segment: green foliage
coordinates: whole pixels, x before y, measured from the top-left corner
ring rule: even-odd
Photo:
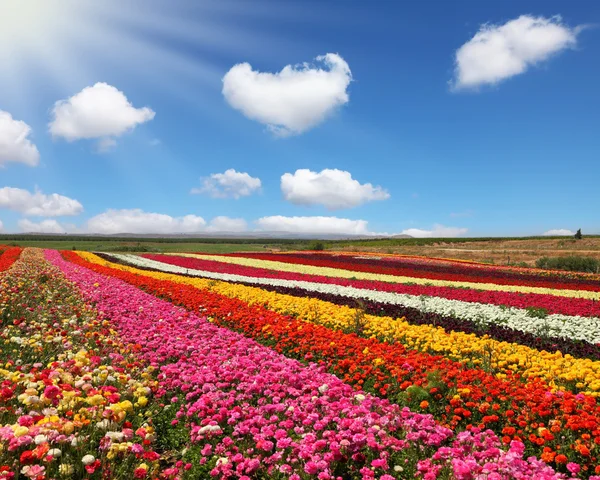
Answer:
[[[600,261],[592,257],[570,255],[572,256],[550,257],[542,257],[536,261],[536,265],[538,268],[547,269],[595,273],[600,273]]]
[[[577,239],[582,239],[582,236],[581,229],[578,229],[574,236]]]
[[[308,250],[318,251],[322,251],[325,250],[325,246],[324,242],[320,241],[316,241],[316,242],[311,243],[308,248]]]
[[[527,307],[526,310],[527,311],[527,315],[533,318],[538,318],[542,319],[547,317],[549,313],[548,312],[545,308],[529,307]]]

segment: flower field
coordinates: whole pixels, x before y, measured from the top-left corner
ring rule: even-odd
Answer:
[[[193,254],[109,254],[0,247],[0,315],[2,322],[0,409],[0,479],[116,478],[181,479],[219,478],[262,479],[533,479],[600,478],[600,280],[599,276],[399,256],[305,252],[215,255]]]

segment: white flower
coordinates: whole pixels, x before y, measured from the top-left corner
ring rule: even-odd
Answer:
[[[40,445],[48,442],[48,437],[45,435],[39,434],[34,437],[34,441],[36,445]]]
[[[217,468],[219,466],[228,464],[229,462],[227,458],[228,457],[219,457],[219,458],[216,463]]]
[[[52,457],[54,458],[58,458],[62,455],[62,451],[60,449],[56,448],[52,449],[50,449],[47,453],[47,455]]]
[[[327,384],[324,384],[319,387],[318,386],[318,391],[322,394],[323,394],[328,391],[329,387]]]
[[[89,454],[88,454],[81,458],[81,460],[83,465],[86,466],[90,465],[95,462],[95,458],[93,455]]]
[[[107,433],[104,435],[112,440],[110,441],[117,442],[121,442],[124,438],[124,434],[121,432],[112,431]]]
[[[552,314],[542,318],[531,317],[531,313],[524,309],[426,296],[419,296],[390,292],[386,292],[314,282],[275,279],[214,272],[184,268],[128,254],[112,254],[114,258],[120,259],[137,266],[147,267],[170,273],[187,273],[193,276],[231,282],[242,282],[251,284],[302,288],[309,291],[325,293],[353,298],[358,298],[408,307],[445,316],[451,316],[470,321],[479,325],[501,324],[512,329],[531,334],[584,341],[594,344],[600,343],[600,319],[595,317],[587,317]]]
[[[354,394],[354,399],[359,402],[361,402],[365,400],[366,398],[366,396],[362,394],[356,394],[355,396]]]
[[[202,427],[201,427],[198,432],[199,434],[212,433],[221,432],[221,430],[220,426],[216,425],[207,425]]]

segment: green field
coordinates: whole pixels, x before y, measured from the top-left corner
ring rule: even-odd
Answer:
[[[266,244],[268,248],[277,246],[262,243],[258,244],[205,243],[203,242],[178,242],[128,241],[91,241],[79,240],[75,241],[71,240],[8,240],[0,238],[0,244],[28,247],[34,247],[65,250],[100,251],[111,252],[109,251],[134,252],[195,252],[218,253],[229,253],[241,251],[261,251],[265,249]]]
[[[457,246],[461,245],[465,248],[474,243],[484,244],[488,248],[502,248],[503,243],[513,241],[525,241],[532,245],[540,245],[555,241],[572,245],[574,250],[578,248],[574,245],[587,245],[586,242],[577,242],[573,239],[562,237],[517,237],[457,238],[390,238],[331,240],[231,238],[222,239],[216,238],[171,238],[98,237],[75,235],[38,235],[6,234],[0,236],[0,245],[17,245],[25,247],[35,247],[68,250],[119,252],[189,252],[228,253],[242,251],[263,251],[268,249],[299,250],[323,249],[327,250],[350,249],[389,249],[389,253],[404,253],[428,255],[427,248]],[[586,235],[587,242],[597,243],[600,236]],[[594,249],[598,247],[586,246]]]

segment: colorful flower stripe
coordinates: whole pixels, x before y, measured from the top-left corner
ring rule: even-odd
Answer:
[[[600,281],[591,279],[581,279],[563,278],[551,279],[537,275],[498,271],[481,266],[476,268],[459,265],[440,264],[439,262],[411,261],[396,259],[373,259],[353,256],[351,257],[332,254],[294,253],[282,255],[278,254],[250,253],[244,254],[225,254],[229,256],[238,256],[248,258],[279,261],[289,261],[306,265],[329,266],[351,270],[394,275],[446,280],[476,282],[485,282],[498,284],[530,286],[561,289],[577,289],[595,291],[600,291]]]
[[[572,460],[583,465],[583,472],[592,473],[597,464],[596,443],[600,443],[600,407],[592,397],[564,392],[551,393],[543,382],[532,378],[526,385],[511,375],[506,382],[479,369],[469,369],[443,358],[406,350],[400,345],[381,342],[335,331],[270,311],[258,304],[250,306],[240,300],[228,298],[208,290],[200,290],[188,285],[154,278],[150,272],[116,266],[106,267],[107,262],[93,263],[73,252],[64,252],[65,257],[76,264],[118,278],[184,306],[192,311],[202,311],[218,323],[239,331],[293,357],[319,361],[346,381],[387,396],[395,401],[411,404],[432,411],[435,416],[457,429],[465,428],[469,425],[485,425],[504,435],[503,442],[510,443],[511,439],[521,438],[527,446],[527,451],[539,453],[545,461],[564,469],[565,462]],[[157,278],[174,277],[161,274]],[[81,254],[89,258],[94,255]]]
[[[211,476],[271,477],[278,471],[291,478],[310,475],[324,480],[359,472],[363,478],[388,478],[399,469],[409,476],[417,458],[426,459],[415,466],[421,476],[431,479],[444,471],[458,478],[470,478],[476,470],[508,475],[538,475],[542,478],[560,478],[539,460],[520,460],[525,450],[521,443],[513,443],[509,454],[499,450],[500,442],[492,432],[473,431],[459,436],[449,448],[452,431],[436,425],[431,415],[416,414],[369,395],[358,393],[335,377],[312,367],[307,368],[239,335],[217,327],[164,301],[159,301],[116,279],[110,279],[64,262],[55,251],[47,255],[124,331],[141,345],[141,356],[160,363],[174,355],[177,361],[162,368],[160,377],[185,393],[186,402],[175,417],[199,423],[192,428],[193,440],[203,444],[201,462],[215,461]],[[120,323],[118,318],[123,310],[130,312]],[[461,474],[467,464],[469,475]]]
[[[73,289],[56,268],[45,261],[41,250],[26,249],[11,270],[0,277],[0,314],[4,320],[0,334],[0,422],[0,479],[27,478],[39,480],[47,478],[147,478],[175,479],[183,470],[156,452],[157,438],[152,425],[149,397],[156,385],[152,367],[139,361],[135,351],[119,341],[114,331]]]
[[[327,256],[331,255],[340,256],[364,258],[374,260],[379,259],[405,261],[410,261],[422,263],[434,263],[444,265],[455,264],[467,267],[477,268],[492,271],[496,271],[509,272],[523,274],[531,274],[542,277],[572,278],[577,279],[587,279],[600,281],[600,275],[591,273],[571,271],[550,270],[546,270],[533,267],[520,267],[512,265],[503,265],[484,263],[472,260],[454,258],[432,257],[394,253],[392,254],[377,252],[337,251],[282,251],[277,254],[284,255],[288,254],[292,255],[309,253]]]
[[[358,299],[364,299],[384,304],[399,305],[412,309],[416,312],[431,313],[470,321],[478,325],[477,332],[492,326],[500,326],[539,337],[549,337],[554,339],[554,343],[560,339],[565,339],[594,344],[600,344],[600,318],[589,318],[578,316],[567,316],[558,314],[546,315],[529,310],[503,307],[492,305],[464,302],[433,297],[415,296],[311,282],[288,280],[269,277],[241,275],[240,271],[247,272],[248,267],[240,267],[230,264],[221,264],[220,273],[195,268],[209,262],[191,258],[160,255],[145,255],[141,257],[123,254],[109,255],[103,258],[122,260],[134,265],[166,272],[209,278],[232,282],[289,288],[300,288],[310,297],[315,292]],[[600,348],[594,347],[594,358],[600,358]],[[552,351],[560,350],[557,345]],[[590,350],[584,347],[581,352]]]
[[[339,305],[344,305],[354,308],[359,308],[372,315],[391,317],[395,319],[403,318],[413,325],[439,325],[447,331],[454,331],[478,335],[486,335],[495,340],[503,342],[516,343],[530,347],[537,350],[544,350],[550,352],[560,352],[571,355],[577,358],[587,358],[600,361],[600,346],[567,338],[560,338],[548,336],[539,336],[506,327],[500,324],[491,323],[485,324],[429,312],[424,312],[416,308],[364,300],[327,293],[316,292],[294,287],[282,287],[266,285],[261,285],[262,289],[299,297],[311,297]],[[241,283],[250,286],[255,286],[249,283]]]
[[[559,297],[547,295],[483,291],[456,288],[397,284],[364,280],[355,280],[288,272],[281,272],[264,268],[251,267],[195,258],[172,255],[148,254],[143,254],[142,257],[156,260],[161,262],[185,267],[189,261],[190,268],[217,273],[229,273],[235,269],[235,273],[243,276],[301,281],[354,287],[356,288],[419,296],[423,295],[467,302],[516,307],[522,309],[532,308],[545,310],[549,313],[563,314],[571,316],[600,317],[600,302],[586,299]]]
[[[87,252],[79,252],[83,258],[99,264],[160,279],[165,279],[194,286],[201,289],[211,289],[226,296],[240,299],[249,304],[257,303],[275,311],[296,316],[303,320],[322,323],[330,327],[344,330],[355,324],[357,315],[362,315],[365,335],[400,343],[408,348],[443,355],[450,359],[474,366],[484,365],[501,376],[508,371],[515,371],[527,378],[543,378],[554,388],[566,388],[600,397],[600,363],[589,359],[577,359],[559,352],[551,353],[512,343],[499,342],[489,338],[457,332],[446,332],[442,327],[427,325],[414,326],[401,319],[364,315],[356,309],[335,305],[312,298],[299,298],[268,292],[259,288],[248,287],[219,281],[185,277],[166,273],[145,271],[122,265],[107,262],[95,255]]]
[[[487,272],[492,274],[529,276],[533,279],[555,279],[560,281],[565,279],[591,281],[597,284],[600,280],[600,274],[573,271],[553,270],[546,270],[533,267],[519,267],[512,265],[501,265],[485,263],[469,260],[454,259],[395,254],[386,254],[370,252],[318,251],[293,251],[285,252],[277,252],[278,255],[320,255],[324,258],[337,257],[355,258],[369,260],[373,262],[380,260],[394,262],[398,262],[402,264],[414,264],[436,268],[456,266],[467,269],[466,273],[473,270]]]
[[[282,251],[276,254],[281,255],[314,254],[326,256],[332,255],[339,256],[362,258],[373,260],[379,259],[405,261],[410,261],[422,264],[458,265],[466,267],[495,272],[507,272],[519,274],[530,274],[541,278],[574,279],[589,280],[600,282],[600,274],[573,271],[553,270],[546,270],[533,267],[520,267],[512,265],[503,265],[484,263],[472,260],[453,258],[433,257],[429,257],[414,255],[408,255],[396,253],[391,254],[376,252],[336,251]]]
[[[284,282],[274,281],[267,279],[266,283],[262,283],[260,278],[251,277],[249,282],[241,281],[233,275],[228,276],[222,275],[219,279],[250,286],[260,285],[262,289],[292,296],[317,298],[334,304],[364,309],[366,313],[379,316],[388,316],[396,319],[403,318],[412,325],[439,325],[447,331],[454,331],[480,335],[486,335],[493,339],[505,342],[521,344],[539,350],[545,350],[549,352],[559,351],[565,354],[569,354],[577,358],[587,358],[600,361],[600,346],[583,341],[579,341],[568,338],[559,338],[546,335],[540,336],[510,328],[503,324],[487,322],[485,317],[475,321],[437,313],[411,307],[368,300],[362,297],[333,293],[319,289],[306,289],[295,286],[290,281],[286,287]],[[103,254],[96,254],[109,261],[137,265],[133,262],[128,262],[126,257]],[[191,276],[204,276],[189,269],[184,270],[178,275]],[[167,271],[163,268],[144,267],[138,264],[138,268],[159,271]],[[215,278],[209,272],[206,278]],[[535,323],[535,318],[529,317],[530,321]]]
[[[174,255],[235,264],[290,272],[314,274],[332,277],[357,279],[374,280],[393,283],[410,283],[423,285],[446,286],[497,291],[530,293],[547,294],[557,296],[573,298],[584,298],[596,300],[600,300],[600,292],[573,290],[564,290],[535,287],[531,287],[512,285],[501,285],[490,283],[459,282],[402,276],[398,276],[348,270],[332,267],[307,265],[278,261],[262,260],[251,258],[217,255],[189,254],[179,253]]]
[[[8,270],[15,262],[21,254],[22,250],[20,247],[7,247],[0,256],[0,272]]]

